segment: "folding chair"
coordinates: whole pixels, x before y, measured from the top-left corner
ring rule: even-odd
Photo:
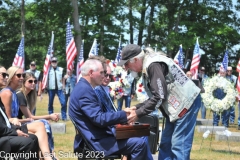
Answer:
[[[81,137],[83,141],[81,143],[79,147],[79,150],[74,150],[75,155],[77,151],[78,152],[82,153],[84,155],[83,158],[79,157],[78,156],[78,160],[81,160],[90,159],[85,156],[90,153],[92,152],[90,151],[96,152],[91,144],[89,143],[81,132],[79,128],[78,130],[78,127],[72,118],[70,117],[71,120],[75,128],[76,134],[77,135]],[[118,159],[122,159],[122,156],[120,155],[108,155],[110,156],[106,156],[103,158],[96,158],[96,160],[102,160],[102,159],[106,160],[110,159],[111,160]]]

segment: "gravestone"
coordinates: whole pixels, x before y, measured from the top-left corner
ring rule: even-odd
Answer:
[[[197,125],[203,125],[208,126],[212,126],[213,122],[213,119],[197,119],[196,124]]]
[[[63,134],[67,133],[66,132],[66,124],[64,123],[51,123],[51,124],[52,133]]]
[[[228,141],[226,140],[236,142],[240,142],[240,132],[231,132],[231,135],[228,137],[225,135],[224,134],[222,131],[217,131],[215,136],[215,140],[218,141]]]
[[[224,131],[226,128],[223,126],[197,126],[198,133],[199,132],[203,133],[208,130],[211,131],[209,132],[215,134],[217,130],[218,131]]]

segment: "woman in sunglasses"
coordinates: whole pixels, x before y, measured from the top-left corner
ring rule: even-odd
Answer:
[[[27,118],[29,118],[35,120],[39,120],[44,123],[45,128],[48,135],[49,147],[50,145],[51,152],[52,152],[54,148],[54,144],[53,140],[52,133],[50,125],[47,120],[58,121],[59,119],[59,114],[55,113],[53,113],[49,115],[36,116],[32,114],[32,113],[35,108],[37,100],[37,96],[36,87],[37,82],[36,78],[33,73],[27,72],[26,71],[26,75],[23,81],[22,87],[17,91],[17,95],[20,107],[19,113],[18,116],[19,119],[23,119],[23,115]],[[37,121],[32,121],[35,122]]]
[[[22,136],[27,136],[27,134],[31,133],[36,135],[38,139],[39,145],[42,155],[44,155],[44,160],[50,160],[55,159],[50,152],[48,144],[48,137],[43,123],[39,121],[38,122],[30,123],[23,125],[22,126],[18,119],[12,116],[17,112],[16,110],[13,115],[12,113],[11,106],[13,105],[11,104],[18,105],[17,97],[15,92],[18,87],[21,83],[23,79],[23,70],[19,67],[14,67],[14,66],[9,68],[7,72],[5,68],[4,67],[0,67],[0,72],[1,70],[0,76],[0,88],[3,88],[0,94],[0,102],[4,107],[2,108],[5,115],[5,112],[7,117],[8,118],[10,123],[12,124],[11,127],[17,131],[15,132],[21,132]],[[17,79],[13,76],[20,77],[21,81]],[[14,106],[16,109],[20,107],[18,107]],[[16,125],[13,124],[14,121]],[[9,113],[6,112],[7,110]]]
[[[23,69],[19,67],[13,66],[7,70],[8,78],[6,86],[3,87],[6,87],[2,89],[1,92],[2,101],[5,107],[6,113],[8,117],[9,119],[10,117],[10,122],[14,124],[14,125],[18,125],[21,123],[31,122],[33,120],[29,118],[22,120],[15,119],[18,115],[19,109],[18,101],[16,93],[16,91],[22,84],[24,76],[25,78],[25,73],[23,73]],[[13,117],[14,119],[12,119]]]

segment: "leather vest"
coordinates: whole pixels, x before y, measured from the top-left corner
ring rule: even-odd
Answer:
[[[150,64],[154,62],[161,62],[165,63],[168,67],[168,73],[165,77],[167,85],[167,90],[166,99],[162,100],[162,98],[157,105],[161,104],[165,112],[169,117],[170,118],[170,122],[173,122],[180,118],[186,113],[193,103],[196,98],[199,94],[200,93],[200,89],[195,85],[193,81],[189,79],[179,66],[171,59],[165,56],[156,53],[151,55],[146,53],[146,54],[143,61],[143,83],[146,91],[149,97],[152,97],[152,94],[149,89],[147,84],[150,82],[147,71]]]
[[[48,89],[53,90],[55,89],[55,71],[56,73],[57,82],[58,90],[62,90],[62,84],[63,72],[63,68],[59,67],[56,68],[56,71],[53,70],[55,69],[51,66],[49,70],[48,79]]]

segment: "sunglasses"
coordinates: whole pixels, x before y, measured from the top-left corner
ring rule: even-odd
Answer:
[[[9,74],[5,73],[1,72],[3,73],[0,73],[1,74],[3,78],[9,77]]]
[[[37,84],[37,80],[28,80],[28,82],[32,84],[32,83]]]
[[[21,74],[20,72],[19,74],[15,74],[18,78],[22,78],[20,77],[25,78],[26,74],[24,73]]]
[[[57,63],[57,61],[50,61],[53,63]]]
[[[110,74],[105,74],[105,78],[109,78],[107,77],[111,78],[114,76]]]
[[[31,66],[37,66],[35,64],[31,64]]]

